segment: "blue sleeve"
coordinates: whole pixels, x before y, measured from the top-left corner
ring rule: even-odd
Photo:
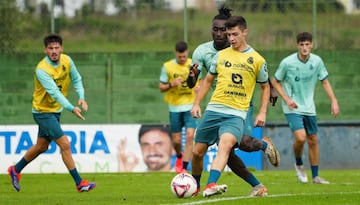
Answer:
[[[71,111],[75,108],[60,91],[59,89],[50,75],[41,69],[36,69],[36,71],[35,73],[37,78],[48,94],[64,108],[70,111]]]
[[[70,57],[69,56],[70,63],[71,61],[70,76],[71,80],[75,90],[77,94],[79,99],[85,99],[85,93],[83,85],[81,76],[76,67],[74,63]]]

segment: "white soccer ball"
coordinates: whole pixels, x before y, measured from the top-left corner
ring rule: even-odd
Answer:
[[[187,198],[191,197],[196,193],[197,187],[197,183],[194,177],[191,175],[187,173],[181,173],[179,174],[178,174],[172,179],[170,187],[172,192],[176,197],[181,198]]]

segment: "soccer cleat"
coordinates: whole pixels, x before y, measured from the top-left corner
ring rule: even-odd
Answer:
[[[253,187],[251,193],[248,195],[251,197],[261,197],[266,196],[268,195],[267,188],[262,184],[258,184],[260,185],[255,185],[257,186]]]
[[[200,192],[200,188],[198,187],[194,193],[193,192],[192,197],[196,197],[199,193]]]
[[[181,173],[188,173],[186,169],[184,168],[182,168],[180,172]]]
[[[88,181],[87,181],[83,179],[79,185],[77,187],[78,192],[87,192],[95,188],[96,187],[96,183],[91,182],[90,184]]]
[[[16,191],[20,191],[20,186],[19,182],[21,178],[21,174],[16,172],[15,168],[14,166],[10,166],[8,169],[8,173],[11,178],[11,180],[13,187]]]
[[[313,178],[312,181],[313,184],[330,184],[330,182],[326,181],[326,180],[318,176],[317,176]]]
[[[280,161],[281,161],[279,152],[275,146],[272,142],[272,141],[269,137],[265,136],[261,139],[267,143],[267,149],[266,147],[265,153],[271,164],[276,167],[280,165]]]
[[[215,183],[211,183],[209,184],[208,184],[203,192],[203,197],[208,197],[219,194],[222,194],[227,191],[227,185],[223,184],[224,185],[218,185]]]
[[[302,183],[306,183],[308,182],[308,178],[303,165],[296,165],[295,163],[295,168],[297,177],[300,182]]]
[[[176,157],[175,165],[175,169],[176,173],[182,173],[183,168],[182,163],[183,165],[182,160],[182,155],[180,158]]]

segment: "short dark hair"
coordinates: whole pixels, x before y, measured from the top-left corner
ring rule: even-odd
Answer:
[[[48,44],[51,43],[56,42],[60,44],[61,46],[62,44],[62,37],[60,35],[56,34],[50,34],[46,36],[45,36],[44,40],[44,44],[46,48]]]
[[[222,20],[226,20],[231,17],[231,12],[232,10],[228,8],[226,8],[223,4],[218,10],[219,13],[215,16],[214,16],[213,20],[217,19]]]
[[[312,42],[312,34],[308,32],[303,32],[299,33],[296,37],[297,43],[301,42],[308,41]]]
[[[183,52],[187,50],[188,48],[187,43],[183,41],[180,41],[176,43],[175,47],[175,51],[182,53]]]
[[[226,22],[225,24],[226,28],[232,28],[238,26],[241,28],[239,29],[245,29],[247,28],[247,24],[245,18],[241,16],[231,16]]]
[[[150,131],[157,130],[161,132],[166,133],[169,137],[172,142],[171,132],[170,131],[169,125],[164,124],[158,125],[160,124],[153,125],[155,124],[145,124],[140,126],[142,127],[139,130],[138,138],[139,144],[143,135]]]

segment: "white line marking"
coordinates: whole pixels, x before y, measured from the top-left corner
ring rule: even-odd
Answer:
[[[216,202],[223,201],[231,201],[235,200],[251,198],[256,198],[254,197],[244,196],[240,196],[238,197],[230,197],[224,198],[208,199],[199,201],[183,203],[169,204],[162,204],[165,205],[190,205],[203,204]],[[269,198],[267,197],[273,198],[278,197],[282,197],[301,196],[322,195],[327,195],[331,193],[300,193],[296,194],[283,194],[273,195],[269,195],[263,198]],[[338,192],[332,193],[330,194],[342,195],[347,194],[345,195],[352,194],[360,194],[360,191],[355,191],[357,192]]]

